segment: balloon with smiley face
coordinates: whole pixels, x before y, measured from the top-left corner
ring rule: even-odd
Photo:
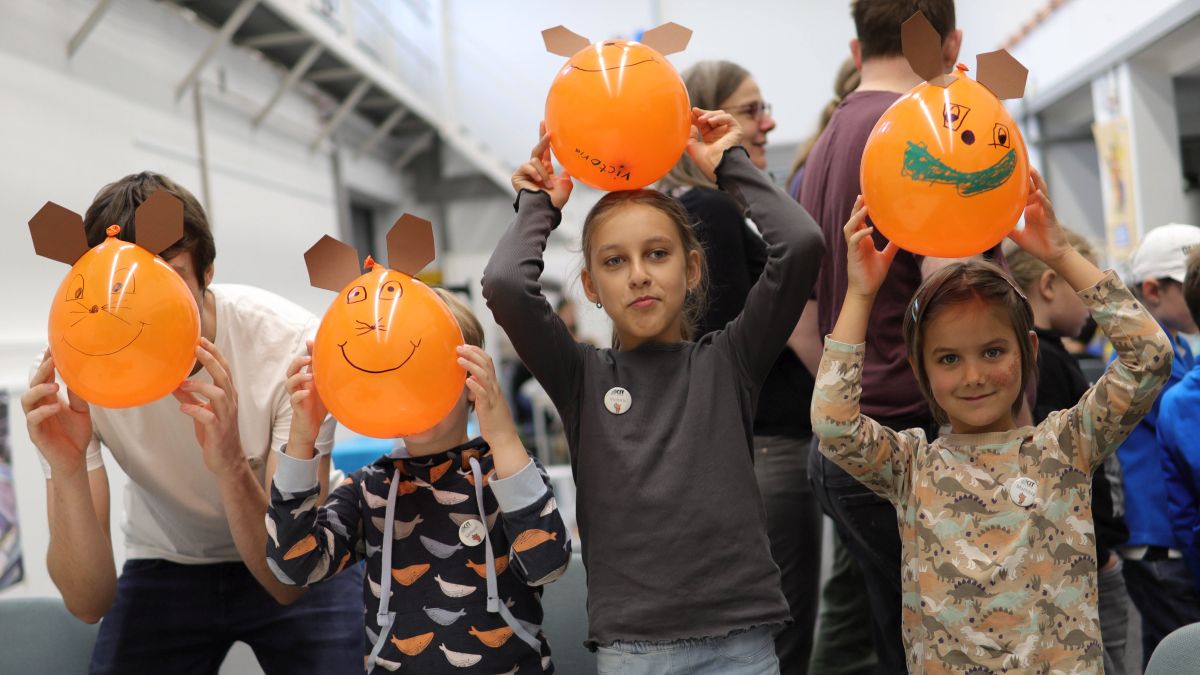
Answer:
[[[325,405],[338,421],[357,433],[376,438],[395,438],[428,430],[449,414],[465,390],[466,372],[458,363],[456,349],[464,340],[454,315],[434,292],[414,276],[434,258],[433,234],[430,222],[405,213],[393,226],[387,236],[390,269],[367,258],[365,275],[360,273],[355,249],[326,235],[304,254],[312,286],[340,292],[324,315],[314,342],[312,370],[315,387]]]
[[[542,32],[547,51],[570,58],[552,82],[545,106],[545,122],[554,155],[571,176],[595,188],[608,191],[637,189],[659,180],[681,159],[691,132],[690,104],[686,88],[678,72],[663,56],[685,49],[692,31],[672,22],[645,32],[641,41],[609,40],[594,44],[560,25]]]
[[[49,344],[55,367],[67,386],[89,403],[110,408],[125,408],[149,403],[170,394],[191,372],[200,335],[200,321],[196,300],[179,274],[156,255],[177,242],[183,233],[183,203],[165,191],[157,191],[136,208],[134,226],[135,243],[117,239],[121,226],[109,226],[105,240],[89,251],[81,216],[49,201],[29,222],[36,253],[73,266],[56,293],[49,316]]]
[[[878,121],[867,140],[860,167],[862,191],[871,219],[880,232],[905,250],[922,255],[947,258],[971,256],[994,247],[1013,229],[1026,205],[1029,187],[1028,158],[1020,131],[1000,100],[1022,96],[1028,71],[1004,50],[978,55],[978,81],[969,79],[962,64],[952,74],[944,75],[940,38],[923,14],[917,13],[902,25],[902,47],[911,67],[927,81],[896,101]]]

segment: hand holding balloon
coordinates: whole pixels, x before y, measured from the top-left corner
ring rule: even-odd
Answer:
[[[306,459],[311,458],[321,425],[329,413],[315,386],[311,368],[313,348],[313,340],[306,341],[307,354],[296,357],[289,365],[287,371],[286,390],[289,395],[292,407],[292,416],[289,434],[288,454]]]
[[[573,182],[565,170],[557,175],[554,174],[549,150],[550,136],[545,131],[545,122],[540,125],[540,139],[531,152],[531,159],[517,168],[511,179],[514,190],[518,192],[522,189],[533,191],[544,191],[549,195],[553,205],[561,210],[568,200],[573,188]]]
[[[492,449],[498,478],[505,478],[518,472],[528,463],[529,457],[521,442],[503,394],[497,381],[493,362],[487,352],[473,345],[462,345],[457,348],[459,365],[470,374],[465,383],[474,402],[481,435]]]
[[[711,179],[715,182],[715,171],[726,150],[742,143],[743,130],[730,114],[720,110],[708,111],[697,108],[692,108],[693,137],[688,140],[687,152],[697,166]]]
[[[223,476],[246,466],[246,458],[241,444],[238,423],[238,395],[231,377],[229,365],[214,344],[205,338],[201,338],[201,343],[196,349],[196,357],[211,377],[212,383],[186,379],[173,393],[180,404],[180,411],[193,418],[196,438],[202,449],[206,467],[216,475]]]
[[[864,297],[874,297],[885,279],[894,258],[899,249],[894,242],[889,242],[882,251],[876,249],[872,236],[874,229],[866,224],[868,210],[861,195],[856,200],[852,214],[844,228],[844,232],[848,246],[847,262],[848,292]]]
[[[1052,204],[1046,194],[1047,187],[1040,173],[1031,169],[1029,197],[1024,211],[1025,225],[1021,230],[1013,230],[1009,236],[1017,244],[1040,260],[1047,262],[1060,257],[1073,249],[1068,240],[1064,231],[1055,214]]]
[[[22,408],[26,416],[27,427],[30,438],[38,448],[51,468],[52,475],[59,477],[86,469],[85,456],[92,434],[89,404],[68,388],[65,401],[59,394],[61,387],[54,380],[54,362],[48,349],[31,380],[30,387],[21,397]]]

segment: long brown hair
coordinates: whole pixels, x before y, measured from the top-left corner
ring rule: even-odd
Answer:
[[[917,290],[904,317],[903,332],[911,364],[921,389],[936,419],[941,425],[949,422],[948,416],[935,400],[930,385],[923,352],[924,330],[929,321],[947,308],[980,300],[1004,311],[1014,331],[1020,354],[1022,378],[1019,393],[1012,406],[1013,416],[1019,413],[1027,385],[1036,374],[1036,353],[1028,332],[1033,331],[1033,314],[1029,303],[1008,274],[992,263],[972,260],[952,263],[929,276]]]
[[[709,60],[699,62],[685,70],[682,76],[692,106],[707,110],[715,110],[734,93],[750,75],[749,71],[733,62],[722,60]],[[697,187],[715,188],[716,184],[703,173],[695,164],[689,156],[685,153],[671,170],[659,183],[659,189],[672,194],[684,188]]]
[[[847,57],[840,66],[834,82],[834,97],[827,103],[820,116],[818,126],[814,132],[800,144],[785,185],[791,185],[796,175],[805,164],[816,142],[829,123],[833,114],[844,99],[858,87],[861,81],[861,74],[856,67],[852,58]]]
[[[591,274],[591,263],[592,241],[596,228],[615,212],[630,205],[636,204],[656,209],[668,217],[675,226],[687,258],[693,250],[699,253],[700,283],[686,294],[683,307],[683,340],[695,339],[693,333],[706,309],[707,285],[707,263],[705,253],[686,210],[677,200],[659,191],[651,189],[609,192],[594,205],[585,218],[581,234],[582,253],[585,267]],[[613,348],[618,349],[620,345],[614,328],[612,338]]]

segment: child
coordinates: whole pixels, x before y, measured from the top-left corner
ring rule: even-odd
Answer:
[[[1088,390],[1089,383],[1077,359],[1067,351],[1062,338],[1079,336],[1088,322],[1088,309],[1064,278],[1026,250],[1009,241],[1004,248],[1011,275],[1028,298],[1038,339],[1036,393],[1031,403],[1034,424],[1039,424],[1053,412],[1074,406]],[[1128,539],[1129,532],[1123,520],[1114,513],[1112,488],[1107,475],[1109,470],[1119,477],[1120,467],[1115,453],[1106,457],[1102,466],[1093,473],[1091,499],[1096,538],[1098,601],[1104,649],[1106,675],[1123,674],[1129,600],[1121,570],[1120,559],[1114,550]],[[1068,243],[1091,263],[1096,264],[1096,253],[1085,237],[1064,227]]]
[[[288,444],[280,455],[267,516],[269,566],[283,584],[307,586],[318,583],[365,558],[366,631],[369,642],[365,669],[419,673],[476,672],[553,672],[546,640],[540,629],[542,611],[536,587],[554,580],[566,570],[572,548],[545,475],[521,445],[483,345],[482,328],[464,304],[449,293],[438,289],[463,331],[467,344],[458,348],[459,362],[469,373],[462,396],[450,414],[431,429],[405,438],[404,452],[386,455],[346,478],[319,508],[313,441],[326,412],[307,370],[311,357],[298,357],[289,367],[288,387],[295,413]],[[467,440],[466,429],[469,401],[475,403],[482,438]]]
[[[1157,428],[1157,437],[1163,452],[1163,467],[1171,524],[1175,534],[1176,546],[1190,569],[1192,578],[1185,580],[1178,573],[1162,581],[1172,592],[1192,599],[1191,607],[1200,614],[1200,601],[1196,600],[1200,582],[1200,440],[1193,436],[1198,428],[1197,417],[1200,412],[1200,366],[1194,366],[1180,382],[1162,395]],[[1187,269],[1183,289],[1188,308],[1194,320],[1200,321],[1200,249],[1195,249],[1187,256]],[[1200,621],[1200,617],[1191,617],[1193,621]]]
[[[1001,269],[985,262],[956,262],[930,276],[919,288],[905,317],[904,332],[911,364],[933,412],[953,433],[929,443],[920,429],[895,432],[860,414],[858,406],[863,348],[870,308],[897,248],[874,249],[861,198],[844,230],[848,245],[848,289],[842,311],[825,345],[811,413],[822,453],[896,506],[903,544],[904,634],[909,672],[1081,672],[1101,672],[1102,650],[1097,616],[1095,540],[1091,519],[1090,474],[1142,418],[1170,371],[1171,345],[1153,319],[1112,273],[1103,273],[1072,248],[1053,214],[1041,177],[1034,173],[1024,229],[1009,235],[1023,248],[1047,264],[1078,292],[1116,348],[1120,358],[1073,409],[1055,412],[1037,427],[1014,428],[1025,385],[1034,374],[1037,343],[1029,304]]]
[[[814,221],[752,164],[741,145],[741,128],[727,112],[692,110],[700,138],[689,142],[688,152],[699,167],[740,203],[768,241],[768,261],[741,314],[721,330],[691,339],[689,324],[700,304],[704,256],[682,206],[655,190],[618,191],[604,196],[586,217],[582,234],[584,264],[581,279],[586,295],[613,319],[616,347],[604,350],[574,341],[541,292],[542,252],[573,186],[566,174],[552,175],[546,134],[512,178],[518,193],[516,221],[504,235],[485,271],[482,294],[519,354],[550,395],[564,421],[578,493],[578,518],[588,579],[589,647],[600,647],[599,671],[617,673],[777,673],[772,634],[790,616],[771,554],[751,459],[752,420],[759,388],[795,326],[814,280],[824,243]]]

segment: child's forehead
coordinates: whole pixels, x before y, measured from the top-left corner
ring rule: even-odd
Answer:
[[[678,227],[669,215],[658,209],[647,205],[631,203],[616,209],[605,218],[597,223],[592,235],[592,248],[596,249],[613,244],[629,245],[649,242],[653,240],[664,240],[668,242],[679,243],[681,239]]]
[[[983,343],[1002,338],[1014,338],[1015,329],[1009,312],[1001,304],[976,297],[938,307],[925,322],[923,330],[926,348],[934,348],[936,344],[960,344]]]

